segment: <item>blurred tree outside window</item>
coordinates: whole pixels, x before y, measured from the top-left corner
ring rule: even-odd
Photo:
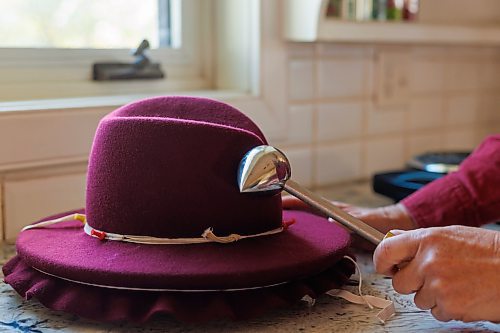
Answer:
[[[180,0],[41,0],[11,0],[2,2],[0,13],[0,48],[66,48],[89,49],[128,49],[136,47],[144,39],[148,39],[152,48],[180,46]]]

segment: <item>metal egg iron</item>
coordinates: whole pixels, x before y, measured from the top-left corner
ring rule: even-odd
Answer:
[[[320,211],[364,238],[377,245],[384,239],[384,235],[359,219],[352,216],[333,204],[328,200],[319,195],[312,192],[291,179],[291,166],[285,154],[273,146],[262,145],[254,148],[247,152],[242,159],[239,165],[237,179],[240,192],[244,193],[283,190],[305,202],[314,208]]]

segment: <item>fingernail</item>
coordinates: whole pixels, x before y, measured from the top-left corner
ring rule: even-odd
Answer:
[[[387,232],[383,238],[384,240],[391,237],[395,236],[395,234],[390,231],[388,232]]]
[[[388,231],[384,237],[384,239],[399,235],[405,232],[404,230],[394,229],[395,230],[390,230],[389,233]]]

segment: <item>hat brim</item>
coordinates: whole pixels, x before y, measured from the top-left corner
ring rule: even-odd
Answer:
[[[301,280],[328,270],[346,254],[350,241],[350,236],[345,230],[323,218],[302,211],[283,211],[284,219],[294,219],[296,223],[279,234],[241,240],[230,244],[209,243],[205,244],[171,245],[147,245],[127,243],[118,241],[101,241],[84,233],[80,221],[67,222],[40,229],[32,229],[21,232],[16,244],[18,254],[25,264],[37,270],[60,278],[82,283],[112,288],[163,289],[192,291],[247,289],[265,287]],[[65,215],[61,214],[49,218]]]

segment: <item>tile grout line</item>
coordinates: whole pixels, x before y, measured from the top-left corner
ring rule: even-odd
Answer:
[[[4,197],[5,199],[4,193],[5,195],[4,186],[4,177],[1,177],[0,180],[0,242],[5,241],[6,237],[6,229],[5,214],[5,210]]]
[[[314,189],[318,187],[318,179],[317,172],[319,160],[318,143],[318,130],[319,112],[318,108],[319,92],[319,77],[318,73],[319,69],[319,44],[315,44],[314,49],[313,58],[314,56],[313,67],[313,94],[315,102],[313,103],[312,116],[312,136],[311,154],[312,158],[311,165],[311,173],[310,177],[311,183],[311,187]]]

